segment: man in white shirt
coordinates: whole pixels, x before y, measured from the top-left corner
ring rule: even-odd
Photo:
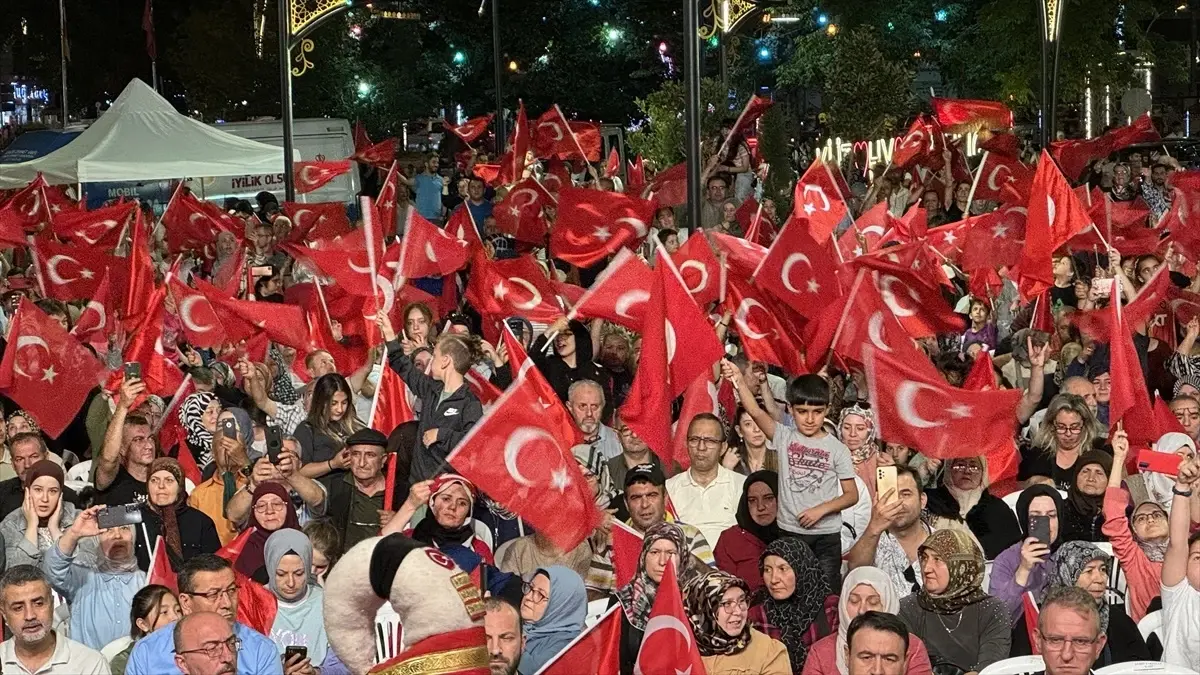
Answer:
[[[1161,573],[1163,613],[1163,662],[1200,671],[1200,605],[1200,535],[1189,537],[1190,521],[1190,499],[1195,489],[1200,485],[1200,462],[1194,459],[1181,464],[1175,482],[1169,518],[1169,538]]]
[[[109,664],[100,653],[80,643],[58,634],[51,628],[53,621],[53,601],[50,585],[39,568],[31,565],[18,565],[8,570],[0,579],[0,608],[5,624],[14,637],[0,644],[0,672],[30,675],[110,675]]]
[[[698,528],[708,542],[716,542],[724,530],[736,524],[736,515],[745,477],[721,466],[720,459],[727,448],[723,422],[710,413],[701,413],[692,418],[688,426],[687,444],[690,463],[689,469],[674,476],[666,481],[667,492],[680,520]]]
[[[567,406],[584,437],[584,442],[599,450],[606,460],[621,455],[622,449],[617,433],[601,421],[606,402],[604,390],[597,382],[590,380],[580,380],[571,384],[568,390],[568,399]]]

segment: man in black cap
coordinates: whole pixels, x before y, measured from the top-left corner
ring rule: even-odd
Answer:
[[[642,534],[655,525],[665,521],[676,523],[683,530],[689,552],[710,566],[715,564],[711,547],[699,530],[693,526],[676,521],[666,510],[667,495],[663,471],[657,464],[645,463],[629,469],[624,479],[624,500],[629,516],[625,524]],[[611,531],[602,527],[593,536],[593,547],[595,551],[585,580],[589,600],[605,597],[616,589]]]
[[[369,428],[357,431],[348,438],[346,445],[349,461],[348,472],[339,480],[334,481],[329,485],[328,515],[343,534],[344,547],[348,549],[363,540],[378,534],[381,527],[389,520],[393,512],[384,509],[387,480],[384,472],[387,437],[378,431]],[[393,508],[403,504],[406,497],[403,481],[395,481],[393,488]]]

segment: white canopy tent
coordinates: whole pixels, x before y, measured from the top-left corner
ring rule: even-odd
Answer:
[[[280,147],[238,137],[181,114],[147,84],[135,77],[106,112],[74,140],[50,154],[28,162],[0,166],[0,189],[19,187],[33,180],[39,171],[50,184],[71,184],[97,182],[124,182],[249,174],[283,173],[283,153]]]

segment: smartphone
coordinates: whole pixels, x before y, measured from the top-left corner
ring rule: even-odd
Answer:
[[[270,426],[265,427],[265,439],[269,461],[273,464],[278,464],[280,460],[280,455],[282,448],[282,435],[279,427]]]
[[[270,266],[253,266],[250,271],[251,275],[256,277],[269,276],[273,276],[274,272],[273,268]]]
[[[1183,461],[1181,456],[1171,453],[1156,452],[1147,448],[1142,450],[1138,456],[1137,464],[1139,472],[1152,472],[1174,477],[1178,475],[1179,467]]]
[[[307,657],[307,647],[303,646],[291,646],[287,646],[283,655],[284,664],[292,660],[294,656],[299,655],[299,660],[302,660]]]
[[[1029,518],[1029,536],[1036,539],[1047,546],[1051,545],[1050,524],[1050,517],[1043,515],[1031,515]]]
[[[223,435],[228,438],[235,439],[238,437],[238,431],[236,421],[232,418],[226,418],[220,422],[220,428]]]
[[[1112,290],[1114,283],[1114,279],[1110,278],[1093,278],[1090,287],[1093,295],[1100,298],[1107,298],[1111,296]]]
[[[123,367],[124,376],[124,380],[141,379],[141,364],[138,362],[126,362]]]
[[[140,524],[143,520],[140,505],[134,504],[108,506],[99,511],[96,516],[98,527],[103,530],[128,525]]]
[[[877,494],[881,497],[889,491],[893,491],[892,499],[896,498],[895,491],[897,488],[897,470],[895,465],[888,466],[877,466]]]

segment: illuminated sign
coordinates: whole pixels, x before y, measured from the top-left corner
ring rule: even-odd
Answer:
[[[49,94],[48,90],[17,83],[13,81],[12,86],[14,99],[22,102],[35,101],[41,101],[46,104],[49,100]]]
[[[902,138],[898,136],[867,141],[845,141],[839,137],[826,140],[820,148],[820,156],[823,161],[834,162],[840,165],[847,156],[851,156],[855,164],[868,168],[878,163],[890,164],[895,147]],[[972,132],[966,135],[963,150],[968,158],[979,154],[977,133]],[[960,138],[960,135],[946,134],[947,138]]]

